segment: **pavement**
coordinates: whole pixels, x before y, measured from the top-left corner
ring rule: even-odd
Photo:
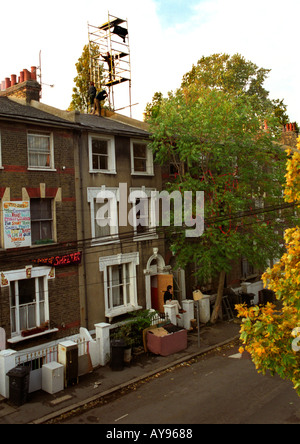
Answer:
[[[54,423],[58,418],[62,418],[107,401],[115,396],[119,396],[152,377],[157,377],[165,371],[222,346],[239,338],[240,325],[234,321],[221,321],[211,326],[201,326],[199,337],[197,331],[188,332],[188,345],[186,349],[168,356],[161,356],[148,352],[133,356],[131,363],[118,371],[114,370],[108,365],[96,368],[92,372],[80,377],[77,385],[66,388],[62,391],[53,395],[41,390],[29,394],[27,403],[21,406],[15,406],[8,399],[0,399],[0,424],[39,424]]]

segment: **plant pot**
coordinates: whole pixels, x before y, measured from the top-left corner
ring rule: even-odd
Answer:
[[[44,331],[48,330],[48,327],[37,327],[27,330],[22,330],[21,332],[21,336],[24,337],[31,336],[40,333],[44,332]]]

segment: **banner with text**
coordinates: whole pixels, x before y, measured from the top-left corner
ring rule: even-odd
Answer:
[[[30,206],[30,201],[19,201],[17,202],[3,202],[3,215],[4,237],[4,245],[6,249],[11,248],[15,248],[26,247],[31,246],[31,229]]]

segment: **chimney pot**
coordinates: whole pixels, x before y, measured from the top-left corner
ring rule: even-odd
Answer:
[[[31,69],[31,78],[32,80],[36,80],[37,78],[36,74],[36,70],[37,70],[35,66],[32,66]]]
[[[10,78],[5,78],[5,89],[10,87],[11,85],[11,83]]]
[[[11,86],[15,85],[17,82],[17,76],[14,74],[12,74],[11,77]]]
[[[21,71],[20,74],[20,81],[21,83],[24,82],[24,71]]]
[[[26,69],[23,70],[24,74],[24,81],[30,80],[31,79],[31,75],[29,71]]]

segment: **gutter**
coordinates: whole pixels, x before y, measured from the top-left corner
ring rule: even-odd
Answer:
[[[33,123],[39,125],[46,125],[56,127],[71,129],[71,130],[76,129],[81,129],[81,126],[77,124],[73,124],[70,122],[61,122],[53,120],[43,120],[39,118],[36,118],[24,116],[19,116],[15,114],[1,114],[0,112],[0,120],[5,121],[13,122],[17,121],[21,123]]]

